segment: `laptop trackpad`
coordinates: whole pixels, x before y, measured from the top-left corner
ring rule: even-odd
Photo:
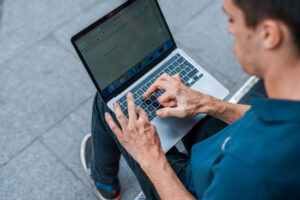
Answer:
[[[158,117],[152,120],[154,121],[150,122],[156,127],[158,134],[160,138],[162,148],[165,153],[173,147],[181,138],[181,137],[176,130],[176,129],[173,128],[172,123],[171,121],[170,123],[170,119],[164,118],[158,118]]]
[[[197,124],[200,120],[206,116],[207,115],[198,115],[195,117],[187,119],[169,118],[158,118],[160,117],[155,118],[152,122],[152,124],[156,126],[157,131],[160,138],[161,144],[164,152],[166,152],[172,148],[181,138],[193,128],[193,126]]]

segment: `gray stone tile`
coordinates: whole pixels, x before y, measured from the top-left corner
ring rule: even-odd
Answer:
[[[1,67],[0,80],[0,125],[0,146],[4,148],[0,153],[0,166],[31,142],[35,138],[44,132],[64,117],[68,113],[74,109],[82,102],[89,97],[94,94],[95,90],[93,85],[81,64],[74,56],[64,50],[52,38],[40,43],[6,65]]]
[[[70,41],[72,36],[74,35],[88,26],[99,19],[106,14],[115,8],[119,5],[126,1],[124,0],[113,0],[115,1],[107,0],[102,0],[97,4],[93,6],[93,7],[77,16],[71,21],[60,28],[56,31],[54,33],[54,37],[62,44],[74,53],[75,53],[75,51]]]
[[[26,0],[8,0],[4,1],[0,37],[0,65],[9,59],[11,59],[20,54],[31,45],[40,40],[64,23],[77,15],[83,10],[92,5],[97,0],[63,0],[65,1],[55,0],[48,1],[32,0],[29,2]]]
[[[51,130],[42,137],[42,142],[47,146],[71,169],[87,184],[92,188],[95,189],[88,178],[81,165],[80,158],[80,146],[82,138],[88,133],[90,132],[91,117],[92,109],[92,105],[93,99],[91,98],[61,123],[57,126]],[[128,196],[133,195],[137,187],[133,184],[136,179],[134,175],[131,171],[124,159],[122,158],[120,162],[120,167],[119,178],[121,183],[123,195]],[[137,190],[136,193],[137,193],[141,190]]]
[[[7,165],[0,169],[0,199],[19,200],[54,200],[84,200],[82,199],[91,200],[96,200],[96,198],[91,191],[66,168],[42,145],[38,141],[31,146],[19,155]]]
[[[136,179],[133,183],[132,182],[123,194],[122,192],[122,200],[134,200],[141,191],[142,191]]]
[[[176,32],[178,29],[182,29],[182,26],[192,19],[193,19],[195,15],[202,12],[209,6],[215,2],[217,0],[184,0],[186,1],[178,0],[158,0],[159,3],[170,28],[172,32]]]
[[[197,60],[201,64],[221,82],[231,90],[239,81],[241,76],[245,76],[245,74],[241,68],[237,60],[232,52],[233,48],[233,38],[227,31],[227,18],[223,12],[221,11],[222,1],[219,0],[209,6],[202,12],[193,19],[179,31],[175,34],[175,38],[183,49],[191,53]]]

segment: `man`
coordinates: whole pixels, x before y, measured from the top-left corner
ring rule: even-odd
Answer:
[[[174,117],[183,118],[205,113],[210,116],[203,120],[183,139],[190,153],[189,157],[173,149],[165,155],[162,150],[155,127],[151,125],[145,112],[140,108],[136,108],[132,94],[127,95],[129,118],[128,122],[118,104],[114,104],[114,112],[108,109],[99,95],[96,95],[93,110],[91,175],[101,195],[108,199],[120,198],[120,188],[117,176],[120,154],[122,154],[136,176],[144,193],[148,199],[240,199],[300,199],[300,148],[300,33],[300,0],[224,0],[223,8],[229,17],[228,30],[235,38],[234,45],[234,52],[245,72],[251,75],[256,75],[264,80],[269,99],[254,97],[251,106],[231,104],[192,90],[182,84],[179,75],[171,76],[164,74],[154,83],[144,95],[147,99],[152,93],[162,90],[166,91],[158,100],[165,107],[156,112],[159,117]]]

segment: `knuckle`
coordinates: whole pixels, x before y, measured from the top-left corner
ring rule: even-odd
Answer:
[[[114,133],[117,129],[117,126],[115,124],[111,124],[111,126],[110,126],[113,132],[114,130]]]
[[[130,130],[134,130],[136,126],[134,122],[129,122],[128,125],[128,129]]]

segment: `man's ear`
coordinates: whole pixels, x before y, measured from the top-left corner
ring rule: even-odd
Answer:
[[[282,41],[283,37],[283,34],[280,23],[278,21],[268,19],[270,20],[265,20],[260,24],[260,28],[261,32],[260,36],[262,40],[262,45],[264,49],[274,49],[279,46]]]

